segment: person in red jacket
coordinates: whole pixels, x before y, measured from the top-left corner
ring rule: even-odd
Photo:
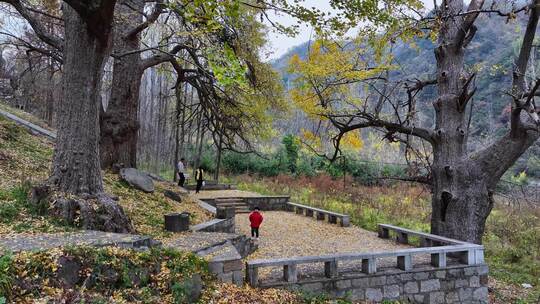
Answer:
[[[253,212],[250,213],[249,217],[251,229],[251,236],[254,237],[258,238],[259,236],[259,228],[261,224],[263,221],[263,217],[261,213],[258,211],[261,210],[257,207],[255,207]]]

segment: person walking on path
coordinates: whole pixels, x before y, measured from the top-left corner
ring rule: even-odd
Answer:
[[[250,213],[249,217],[251,229],[251,236],[254,237],[259,238],[259,228],[261,224],[263,221],[263,217],[261,213],[259,211],[261,210],[257,207],[255,207],[253,212]]]
[[[204,172],[202,168],[202,167],[199,166],[195,173],[196,187],[196,193],[199,193],[203,185],[204,180],[203,178]]]
[[[184,158],[181,158],[179,162],[177,163],[178,179],[179,179],[178,184],[180,187],[184,187],[185,179],[186,181],[185,174],[186,169],[184,164],[185,160]]]

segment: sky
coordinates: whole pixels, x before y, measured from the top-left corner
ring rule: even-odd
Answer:
[[[285,35],[269,32],[268,36],[270,43],[268,50],[264,56],[266,60],[271,60],[279,58],[287,52],[291,48],[309,40],[313,32],[311,27],[306,25],[302,25],[299,29],[299,34],[294,37],[289,37]],[[332,11],[328,0],[304,0],[302,5],[306,7],[315,7],[323,11]],[[274,20],[284,25],[292,25],[296,23],[295,19],[287,15],[274,15],[270,15],[273,21]],[[433,6],[433,0],[422,0],[427,9],[431,9]]]

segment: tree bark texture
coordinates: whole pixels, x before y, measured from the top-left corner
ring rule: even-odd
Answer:
[[[89,29],[94,25],[85,22],[73,8],[68,5],[64,5],[65,33],[64,58],[63,91],[62,105],[58,109],[58,136],[54,155],[51,180],[61,191],[74,194],[95,194],[103,192],[102,179],[99,156],[99,116],[101,77],[105,60],[108,55],[108,37],[99,37]]]
[[[432,233],[481,244],[487,218],[493,208],[493,192],[499,180],[506,171],[538,138],[538,131],[527,131],[515,132],[515,127],[511,125],[511,131],[486,149],[473,153],[467,153],[467,138],[468,126],[466,106],[472,91],[468,87],[471,76],[464,68],[464,50],[470,35],[475,35],[471,28],[475,15],[470,13],[466,17],[454,17],[464,10],[462,0],[447,0],[442,14],[453,17],[445,18],[440,32],[438,46],[434,51],[437,62],[437,72],[438,98],[433,104],[436,114],[435,140],[432,144],[434,156],[432,170],[433,185],[432,198],[432,214],[431,225]],[[473,11],[483,6],[483,1],[472,0],[468,10]],[[531,20],[538,11],[533,9]],[[525,35],[524,44],[531,38]]]
[[[100,147],[102,168],[108,168],[115,164],[121,164],[126,167],[137,167],[137,146],[139,125],[138,121],[139,95],[142,73],[140,52],[135,53],[114,59],[112,86],[110,99],[107,107],[100,118],[101,132]],[[118,3],[115,10],[114,41],[114,53],[119,54],[125,54],[138,50],[140,45],[140,34],[127,35],[135,25],[143,22],[141,13],[144,8],[144,0],[126,0]],[[129,1],[129,5],[122,3]]]

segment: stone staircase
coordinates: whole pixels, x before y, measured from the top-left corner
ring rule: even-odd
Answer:
[[[249,207],[242,198],[220,198],[215,200],[215,206],[216,208],[223,207],[234,207],[235,209],[235,213],[248,213],[251,211]]]

